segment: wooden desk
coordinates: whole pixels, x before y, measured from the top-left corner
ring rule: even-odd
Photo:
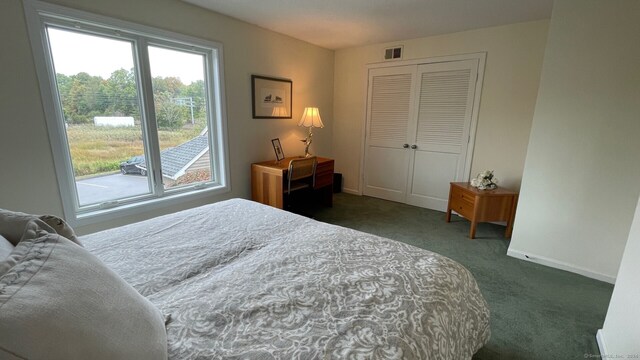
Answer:
[[[475,237],[477,222],[504,221],[508,222],[505,232],[505,237],[511,237],[518,197],[518,193],[499,187],[493,190],[479,190],[473,187],[468,182],[452,182],[451,184],[447,211],[446,216],[446,221],[450,222],[452,210],[471,221],[471,226],[469,236],[472,240]]]
[[[277,162],[273,160],[256,163],[253,163],[251,168],[252,196],[252,200],[268,205],[282,209],[284,206],[284,198],[283,194],[286,186],[288,168],[290,160],[300,157],[290,157]],[[324,204],[328,206],[332,206],[333,194],[334,159],[317,157],[318,162],[317,164],[314,190],[320,192]]]

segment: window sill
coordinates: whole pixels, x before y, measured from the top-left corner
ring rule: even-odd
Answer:
[[[66,219],[69,224],[73,227],[82,227],[121,218],[145,213],[152,210],[164,208],[194,200],[207,196],[222,194],[226,193],[230,191],[230,186],[218,185],[200,189],[195,189],[191,191],[178,193],[160,198],[156,198],[118,206],[111,208],[95,210],[78,214],[67,214]]]

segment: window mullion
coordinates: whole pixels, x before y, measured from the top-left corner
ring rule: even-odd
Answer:
[[[210,133],[210,140],[213,149],[220,149],[225,146],[226,141],[224,138],[226,122],[221,121],[227,117],[224,113],[224,103],[215,101],[215,99],[223,98],[223,74],[219,71],[222,67],[220,49],[207,51],[208,60],[206,66],[207,76],[206,87],[207,85],[206,95],[209,100],[208,104],[209,108],[207,113],[209,117],[208,122],[213,129]],[[227,163],[227,159],[222,159],[227,155],[222,152],[218,152],[215,156],[211,156],[211,164],[215,178],[214,181],[220,184],[224,184],[227,178],[228,168],[225,168]]]
[[[142,105],[144,113],[143,118],[143,134],[147,149],[147,165],[150,172],[153,191],[154,194],[159,197],[164,193],[161,165],[160,150],[156,117],[154,102],[152,78],[149,60],[149,56],[147,44],[147,39],[140,37],[136,43],[136,50],[140,89],[143,104]]]

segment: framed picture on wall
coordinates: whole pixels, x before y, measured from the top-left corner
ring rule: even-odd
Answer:
[[[284,79],[274,78],[256,75],[251,75],[252,99],[252,114],[254,119],[292,119],[292,81],[288,79]]]
[[[279,138],[275,138],[277,139],[271,139],[272,143],[276,157],[276,161],[280,161],[284,159],[285,158],[284,154]]]

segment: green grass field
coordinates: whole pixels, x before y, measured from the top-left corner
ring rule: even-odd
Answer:
[[[139,126],[131,127],[98,127],[92,125],[68,125],[67,133],[74,170],[76,177],[110,172],[119,170],[120,163],[131,157],[144,154],[141,128]],[[161,149],[172,147],[185,142],[200,134],[203,127],[198,125],[186,127],[176,130],[159,130],[158,135]]]

